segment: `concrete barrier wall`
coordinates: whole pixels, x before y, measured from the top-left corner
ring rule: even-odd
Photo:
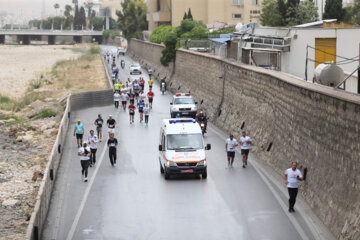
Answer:
[[[177,51],[174,75],[169,83],[172,92],[191,92],[199,103],[199,106],[207,112],[212,122],[225,131],[233,134],[239,139],[242,125],[255,142],[252,151],[260,159],[264,161],[283,176],[284,170],[290,166],[291,161],[298,161],[300,166],[309,168],[307,181],[301,184],[300,192],[315,212],[338,239],[360,239],[360,109],[360,96],[309,83],[286,76],[279,73],[249,66],[241,65],[209,55],[182,50]],[[132,40],[128,52],[142,62],[168,74],[172,69],[159,66],[159,58],[162,49],[161,45]]]

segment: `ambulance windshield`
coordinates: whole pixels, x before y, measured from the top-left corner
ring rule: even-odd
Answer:
[[[177,150],[196,149],[202,149],[203,145],[202,134],[172,134],[167,136],[167,149],[170,150]]]

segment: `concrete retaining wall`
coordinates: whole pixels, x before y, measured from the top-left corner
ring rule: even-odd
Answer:
[[[242,126],[254,140],[252,151],[257,157],[265,162],[282,175],[284,170],[290,166],[291,161],[298,161],[300,166],[309,168],[307,181],[301,184],[300,192],[307,201],[314,211],[338,239],[360,239],[360,108],[360,96],[351,94],[288,77],[279,73],[249,66],[241,65],[216,57],[184,50],[178,50],[176,57],[176,62],[173,76],[169,83],[172,92],[191,92],[199,103],[201,108],[207,112],[212,122],[228,133],[232,132],[239,139]],[[140,63],[149,65],[167,75],[172,72],[173,68],[166,68],[160,65],[159,60],[163,46],[135,40],[131,40],[128,55],[141,59]]]

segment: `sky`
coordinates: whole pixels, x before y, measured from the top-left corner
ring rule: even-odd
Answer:
[[[6,12],[11,15],[6,17],[4,21],[7,23],[13,22],[14,23],[27,23],[29,19],[37,18],[41,18],[42,9],[43,1],[45,1],[45,7],[46,16],[55,16],[56,13],[54,7],[55,2],[61,5],[59,10],[63,10],[65,5],[68,4],[72,5],[72,0],[0,0],[0,16],[2,15],[1,13]],[[79,4],[82,5],[85,0],[79,0]]]

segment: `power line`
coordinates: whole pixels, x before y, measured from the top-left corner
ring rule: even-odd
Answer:
[[[307,47],[315,50],[318,51],[322,52],[326,54],[338,57],[343,59],[350,60],[350,61],[354,59],[347,58],[339,55],[338,55],[324,51],[308,45]],[[360,56],[356,56],[357,58]]]

